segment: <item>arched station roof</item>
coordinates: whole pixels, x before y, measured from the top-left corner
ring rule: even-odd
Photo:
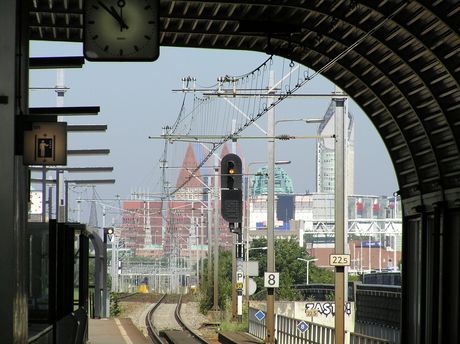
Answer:
[[[385,1],[327,0],[180,1],[160,0],[160,45],[167,46],[257,51],[282,56],[307,66],[329,79],[349,95],[364,111],[378,130],[390,154],[396,173],[402,198],[407,206],[424,205],[428,207],[439,201],[454,202],[460,191],[460,88],[460,3],[456,0]],[[30,40],[83,41],[83,0],[30,0]]]

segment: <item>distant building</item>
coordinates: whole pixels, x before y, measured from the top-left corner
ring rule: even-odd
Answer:
[[[251,181],[252,185],[251,194],[253,196],[266,195],[268,192],[268,167],[263,167],[258,170],[256,174],[252,177]],[[291,178],[287,174],[281,167],[275,166],[275,194],[293,194],[294,190]]]
[[[330,253],[333,253],[335,232],[335,138],[320,138],[317,144],[317,193],[295,194],[289,176],[279,169],[275,175],[275,238],[297,238],[299,245],[304,246],[309,254],[320,259],[315,264],[321,266],[329,266],[328,258]],[[394,268],[400,259],[401,243],[402,215],[400,198],[368,195],[354,195],[354,119],[345,101],[344,111],[347,115],[347,143],[346,156],[348,207],[347,212],[349,240],[357,240],[360,244],[357,252],[357,244],[349,244],[353,262],[350,271],[361,273],[377,269]],[[267,201],[266,196],[267,168],[259,170],[260,176],[253,177],[247,222],[249,241],[267,236]],[[333,136],[335,131],[336,102],[332,99],[324,115],[324,121],[318,126],[318,136]],[[372,246],[366,251],[362,251],[365,246]],[[377,254],[379,259],[374,258]]]
[[[349,271],[359,273],[369,272],[376,269],[385,269],[394,268],[400,259],[401,248],[402,214],[400,198],[366,195],[350,195],[348,199],[348,234],[350,253],[353,261]],[[297,194],[287,195],[276,195],[275,220],[274,234],[277,239],[295,238],[301,246],[305,247],[307,253],[319,259],[315,264],[319,266],[329,267],[328,256],[334,251],[335,235],[335,219],[334,194],[311,193],[302,195]],[[251,197],[249,201],[249,209],[247,223],[249,241],[267,236],[267,204],[265,195]],[[351,240],[363,243],[357,250],[358,244],[351,244]],[[367,251],[363,251],[362,247],[367,247]]]
[[[209,246],[213,244],[215,218],[213,197],[215,186],[220,187],[220,175],[218,170],[215,176],[214,166],[208,161],[199,169],[195,171],[205,154],[202,145],[189,143],[176,183],[178,191],[164,201],[148,199],[136,201],[125,201],[123,207],[123,216],[121,232],[121,238],[125,247],[131,249],[135,255],[190,261],[195,262],[198,258],[206,254]],[[218,209],[218,238],[219,246],[226,250],[231,250],[233,245],[233,235],[229,230],[227,222],[223,220]],[[225,144],[220,156],[228,154],[230,149]],[[221,202],[217,202],[219,208]],[[237,153],[242,156],[241,152]]]
[[[335,185],[335,138],[319,138],[317,141],[317,173],[316,180],[318,193],[334,193]],[[354,117],[348,110],[348,103],[346,100],[344,112],[348,114],[347,119],[347,192],[350,195],[354,193]],[[318,126],[317,134],[323,136],[335,135],[335,128],[336,102],[331,100],[323,118],[325,120]]]
[[[160,255],[158,247],[162,247],[164,238],[164,231],[162,221],[162,204],[158,201],[142,200],[140,201],[127,201],[123,202],[123,213],[122,224],[120,234],[124,248],[129,249],[136,255],[142,255],[142,249],[153,247],[157,247],[156,250],[151,250],[149,255],[156,256]]]
[[[209,160],[196,170],[205,155],[204,147],[198,143],[190,143],[176,181],[177,191],[167,199],[133,201],[125,202],[122,229],[124,247],[133,251],[137,255],[166,258],[171,261],[196,261],[207,254],[208,250],[214,243],[215,204],[214,189],[220,186],[220,171]],[[296,194],[290,177],[281,167],[275,166],[275,238],[295,238],[308,253],[320,259],[314,264],[321,266],[329,266],[327,258],[334,246],[335,225],[334,198],[335,156],[333,139],[319,139],[317,173],[318,193]],[[346,110],[348,121],[348,147],[347,152],[348,180],[348,207],[347,211],[350,253],[352,257],[351,271],[363,272],[395,266],[400,257],[401,237],[401,206],[399,198],[368,195],[353,195],[354,158],[353,117]],[[250,242],[256,238],[267,237],[267,167],[263,167],[250,179],[246,176],[243,184],[244,192],[243,227],[247,229],[243,237]],[[228,224],[220,215],[220,201],[217,201],[219,246],[226,250],[233,250],[233,234],[229,231]],[[319,135],[332,135],[334,131],[335,102],[331,100],[318,131]],[[224,144],[220,157],[232,152],[239,155],[243,162],[243,175],[246,171],[243,155],[236,142],[231,145]]]

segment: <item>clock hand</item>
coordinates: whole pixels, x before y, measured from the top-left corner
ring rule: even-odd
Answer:
[[[123,7],[126,5],[125,0],[118,0],[117,3],[117,5],[120,9],[119,15],[120,15],[121,20],[123,20]],[[123,26],[121,26],[120,29],[121,32],[123,30]],[[115,9],[112,7],[111,7],[114,12],[115,12]],[[125,23],[126,28],[128,29],[128,28]]]
[[[116,11],[112,5],[111,8],[108,8],[102,1],[98,1],[99,5],[103,8],[118,21],[122,29],[123,28],[129,29],[129,28],[124,22],[117,12]]]
[[[129,28],[124,22],[122,18],[118,13],[112,5],[110,8],[114,17],[120,24],[120,30],[122,31],[123,28],[129,29]]]

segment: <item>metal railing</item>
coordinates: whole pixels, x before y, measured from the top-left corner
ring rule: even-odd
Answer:
[[[335,329],[331,327],[325,326],[302,320],[275,314],[275,335],[278,344],[334,344],[335,340]],[[249,326],[248,332],[252,335],[260,339],[264,340],[266,336],[266,318],[261,316],[263,313],[259,313],[259,318],[255,315],[260,311],[254,308],[249,308],[249,312],[248,316]],[[355,333],[345,333],[349,335],[349,344],[396,344],[395,342]]]
[[[266,318],[264,317],[265,318],[259,320],[256,316],[256,312],[260,311],[254,308],[249,308],[248,313],[248,332],[254,336],[260,339],[265,339],[266,335]],[[275,328],[276,326],[276,314],[275,316]]]
[[[320,325],[310,322],[288,317],[281,315],[275,315],[275,335],[278,344],[333,344],[335,339],[334,328]],[[266,320],[265,318],[258,320],[256,316],[257,310],[253,308],[249,308],[249,333],[260,339],[264,339],[266,335]],[[299,325],[302,321],[304,325]]]
[[[335,332],[334,328],[320,325],[310,322],[278,315],[276,321],[276,331],[277,339],[280,344],[333,344],[335,340]]]

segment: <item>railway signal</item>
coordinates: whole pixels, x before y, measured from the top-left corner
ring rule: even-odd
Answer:
[[[112,237],[114,233],[114,228],[112,227],[104,227],[103,230],[103,239],[104,243],[107,243],[108,241],[112,241]]]
[[[237,233],[241,230],[242,214],[242,209],[243,205],[242,198],[242,162],[240,157],[235,154],[226,154],[221,161],[221,213],[223,218],[229,223],[229,227],[232,232]],[[236,227],[235,224],[239,224]]]
[[[238,155],[234,154],[228,154],[223,157],[221,164],[221,188],[234,189],[242,189],[242,163],[241,159]]]
[[[233,269],[236,273],[233,280],[235,287],[233,295],[233,310],[233,315],[237,317],[240,324],[242,321],[242,293],[244,276],[242,271],[243,257],[242,224],[243,216],[242,185],[242,162],[240,157],[235,154],[227,154],[222,158],[221,165],[221,212],[222,216],[229,224],[229,230],[237,235],[235,247],[235,256],[236,260],[233,263]],[[237,298],[235,301],[235,295]]]

